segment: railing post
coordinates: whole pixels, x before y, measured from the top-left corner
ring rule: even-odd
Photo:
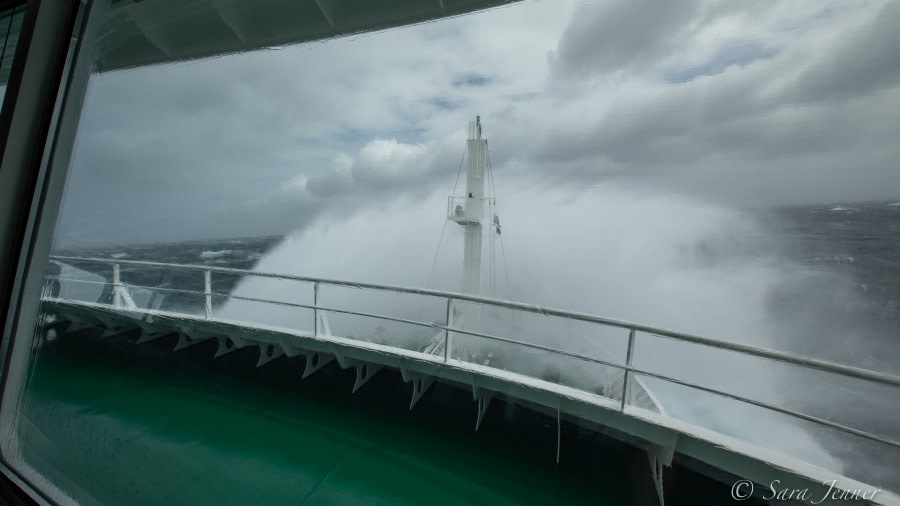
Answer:
[[[319,303],[319,283],[315,281],[313,285],[314,291],[314,299],[313,303],[314,309],[313,308],[314,314],[313,313],[314,318],[314,336],[318,336],[319,334],[318,301]]]
[[[632,387],[631,383],[633,379],[633,374],[632,370],[635,340],[635,330],[631,329],[629,333],[626,361],[626,368],[624,373],[622,399],[620,410],[623,412],[626,406],[630,401]]]
[[[121,297],[120,293],[121,289],[120,272],[120,267],[118,263],[114,263],[112,266],[113,288],[113,306],[116,308],[120,308],[122,305]]]
[[[450,339],[449,340],[450,332],[449,327],[451,326],[452,304],[453,299],[448,297],[447,301],[446,322],[446,327],[444,339],[444,362],[447,363],[449,355]]]
[[[211,270],[204,270],[204,284],[205,306],[205,311],[206,319],[210,319],[212,316],[212,300],[211,277]]]

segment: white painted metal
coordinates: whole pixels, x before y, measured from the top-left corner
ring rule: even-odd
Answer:
[[[304,371],[300,379],[305,379],[329,363],[337,359],[334,355],[326,353],[320,353],[317,352],[313,353],[305,353],[306,363]]]
[[[211,276],[211,272],[208,270],[204,270],[204,284],[205,306],[205,314],[207,319],[210,319],[212,316],[212,297]]]
[[[650,461],[656,466],[655,478],[661,478],[659,466],[669,464],[675,451],[698,459],[715,467],[758,483],[769,483],[778,478],[785,487],[808,488],[821,496],[823,484],[834,478],[834,472],[717,432],[631,405],[621,406],[620,402],[587,391],[492,367],[452,359],[445,363],[441,356],[337,336],[315,335],[307,331],[219,320],[155,310],[130,311],[107,304],[66,300],[44,297],[45,306],[72,320],[80,319],[123,327],[129,322],[135,327],[148,316],[153,316],[160,328],[191,329],[199,336],[226,335],[243,342],[290,342],[291,346],[312,353],[332,353],[344,368],[367,363],[377,368],[390,367],[416,374],[472,386],[478,409],[476,427],[480,424],[492,396],[498,393],[606,426],[626,438],[636,438],[635,445],[655,449]],[[717,393],[813,421],[895,447],[900,447],[896,441],[769,405],[627,366],[618,366],[627,371]],[[842,487],[864,488],[868,485],[842,476],[839,481]],[[358,370],[356,390],[375,372]],[[896,385],[900,379],[885,375],[878,383]],[[454,328],[418,322],[422,325],[458,331]],[[885,492],[881,500],[897,500],[896,496]]]
[[[245,346],[245,345],[242,339],[234,335],[218,335],[216,338],[218,342],[218,347],[214,358],[218,358],[227,354],[235,351]]]
[[[416,379],[412,380],[413,388],[413,392],[410,404],[410,409],[412,409],[425,393],[434,381],[433,378],[427,377],[420,375],[415,375]]]
[[[450,332],[449,327],[451,327],[451,322],[453,307],[453,298],[447,298],[446,322],[448,329],[444,330],[444,351],[443,349],[444,362],[447,362],[449,357],[450,337]]]
[[[623,411],[627,404],[632,403],[632,391],[633,373],[627,369],[631,368],[633,364],[634,349],[635,343],[635,332],[633,328],[629,333],[626,360],[626,369],[623,374],[623,378],[622,399],[621,404]]]
[[[318,309],[319,301],[319,293],[320,287],[318,282],[313,284],[313,316],[314,322],[313,329],[314,335],[319,335],[319,313]]]
[[[669,338],[676,340],[768,359],[896,387],[900,387],[900,377],[884,373],[825,361],[773,350],[734,343],[642,324],[542,306],[454,292],[344,280],[290,275],[240,269],[154,262],[56,256],[51,256],[52,260],[64,262],[95,263],[110,265],[114,263],[176,270],[197,271],[209,270],[218,273],[280,279],[372,290],[376,291],[402,293],[462,301],[579,321],[594,323]],[[434,323],[400,319],[379,315],[320,307],[320,310],[369,316],[444,330],[448,328]],[[237,299],[310,309],[314,306],[222,294],[216,294]],[[485,337],[493,337],[450,326],[450,331],[468,333]],[[146,289],[174,291],[186,293],[198,293],[188,290],[177,290],[152,287],[140,287]],[[80,280],[59,278],[61,281],[80,282]],[[155,311],[143,310],[148,315]],[[534,346],[526,343],[518,343],[524,346]],[[591,360],[588,356],[579,358]],[[54,300],[51,296],[44,300]],[[615,364],[605,364],[620,367]]]
[[[360,362],[353,365],[356,371],[356,379],[352,391],[354,393],[372,378],[382,367],[382,366],[375,363],[364,362]]]
[[[114,263],[112,266],[112,272],[113,280],[112,284],[113,290],[113,301],[114,307],[119,308],[136,309],[136,305],[127,289],[121,282],[120,267],[118,263]]]
[[[113,304],[116,309],[122,307],[122,303],[119,295],[119,291],[121,287],[120,274],[120,268],[119,264],[113,264],[112,268],[113,286]]]
[[[255,366],[260,367],[272,361],[285,355],[283,347],[275,343],[261,343],[259,346],[260,358]]]
[[[481,288],[482,230],[482,222],[484,214],[484,192],[486,157],[486,144],[487,140],[482,138],[480,116],[477,115],[475,123],[471,125],[467,147],[468,158],[467,171],[465,205],[463,211],[465,220],[462,224],[465,230],[463,277],[463,292],[479,296]]]

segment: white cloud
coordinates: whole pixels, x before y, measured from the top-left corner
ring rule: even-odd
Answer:
[[[393,176],[400,176],[414,172],[422,172],[430,150],[420,144],[406,144],[399,142],[395,139],[384,139],[376,138],[360,149],[359,154],[354,164],[354,175],[363,176],[371,174]]]
[[[305,191],[307,186],[308,180],[309,179],[305,174],[300,174],[281,186],[283,190],[288,191],[294,192],[301,191]]]
[[[808,2],[735,4],[697,1],[656,9],[642,2],[527,2],[437,22],[312,44],[95,76],[90,89],[61,228],[72,237],[116,237],[127,240],[245,234],[291,226],[304,226],[333,208],[345,213],[369,199],[391,198],[401,193],[423,194],[456,175],[467,123],[480,113],[490,142],[493,163],[506,180],[539,178],[554,186],[578,187],[614,178],[653,191],[676,191],[707,199],[757,205],[895,197],[900,180],[893,161],[899,156],[900,119],[886,107],[900,96],[894,27],[900,18],[897,2]],[[265,196],[282,187],[300,188],[291,202]],[[156,221],[177,222],[186,214],[198,221],[160,230]],[[273,220],[280,213],[305,217],[305,222]],[[251,214],[240,203],[259,202]]]

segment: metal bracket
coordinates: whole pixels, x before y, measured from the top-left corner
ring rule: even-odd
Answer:
[[[427,376],[406,371],[402,371],[402,374],[404,381],[412,383],[413,391],[409,408],[411,410],[427,391],[434,382],[434,378]]]
[[[330,354],[316,352],[316,353],[305,353],[306,363],[301,379],[305,379],[329,363],[335,360],[335,356]]]
[[[77,332],[89,328],[95,328],[97,324],[83,320],[72,320],[68,325],[63,328],[63,333],[68,333]]]
[[[280,357],[285,355],[283,347],[277,343],[270,343],[260,342],[259,345],[260,357],[255,367],[260,367]]]
[[[115,324],[111,322],[107,323],[105,321],[104,331],[100,338],[103,339],[120,335],[126,331],[130,330],[130,326],[123,324]]]
[[[155,340],[170,334],[173,332],[169,331],[163,331],[153,330],[152,326],[147,324],[141,323],[139,326],[141,330],[141,334],[136,343],[140,344]]]
[[[383,366],[364,362],[354,366],[356,370],[356,380],[352,392],[354,393],[373,377]]]
[[[447,331],[441,330],[433,337],[431,341],[422,351],[422,353],[443,357],[445,354],[447,335]]]
[[[174,351],[178,351],[208,339],[208,337],[204,337],[193,335],[188,331],[183,329],[178,329],[178,341],[173,350]]]
[[[355,359],[348,358],[343,354],[339,353],[335,353],[335,357],[342,369],[346,369],[352,367],[356,369],[356,379],[352,391],[354,393],[372,378],[383,366]]]
[[[138,344],[141,344],[155,340],[171,333],[169,332],[149,332],[143,329],[142,328],[141,334],[137,341]]]
[[[300,348],[298,348],[289,344],[282,340],[281,342],[281,346],[283,350],[285,355],[290,358],[296,357],[301,355],[305,355],[304,351]]]
[[[115,297],[114,305],[116,308],[120,308],[128,310],[139,310],[136,304],[125,286],[115,286],[114,293],[114,299]]]
[[[244,346],[243,342],[239,337],[217,336],[216,338],[218,342],[218,347],[214,358],[218,358],[224,355],[232,352]]]

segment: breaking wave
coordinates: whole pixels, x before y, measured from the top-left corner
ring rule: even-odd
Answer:
[[[643,195],[610,186],[577,193],[523,190],[502,202],[503,240],[486,236],[484,247],[485,265],[497,265],[494,276],[484,272],[484,294],[642,323],[754,346],[782,348],[788,338],[766,309],[772,293],[792,275],[790,267],[752,218],[739,212],[673,195]],[[401,200],[377,210],[368,209],[341,220],[323,220],[291,235],[258,262],[258,271],[421,287],[461,291],[462,230],[450,222],[442,235],[446,196],[437,192],[420,201]],[[842,463],[822,447],[819,435],[783,415],[650,380],[646,381],[671,416],[841,473]],[[781,395],[798,381],[778,365],[646,335],[639,343],[641,366],[753,398],[784,404],[792,397]],[[405,318],[443,322],[442,306],[423,307],[421,300],[374,296],[352,289],[332,289],[323,293],[330,305]],[[382,323],[334,316],[332,333],[413,348],[428,342],[434,333],[402,330]],[[264,307],[232,299],[221,308],[221,316],[293,328],[300,322],[312,322],[311,313],[296,309]],[[581,335],[522,331],[525,338],[586,353],[622,354],[625,336]],[[263,297],[310,305],[311,289],[303,284],[263,278],[245,278],[233,292],[243,297]],[[557,367],[578,384],[596,373],[596,365],[564,363]],[[516,356],[516,368],[547,371],[553,356]],[[504,252],[510,278],[501,269]],[[499,360],[494,347],[490,360]]]

